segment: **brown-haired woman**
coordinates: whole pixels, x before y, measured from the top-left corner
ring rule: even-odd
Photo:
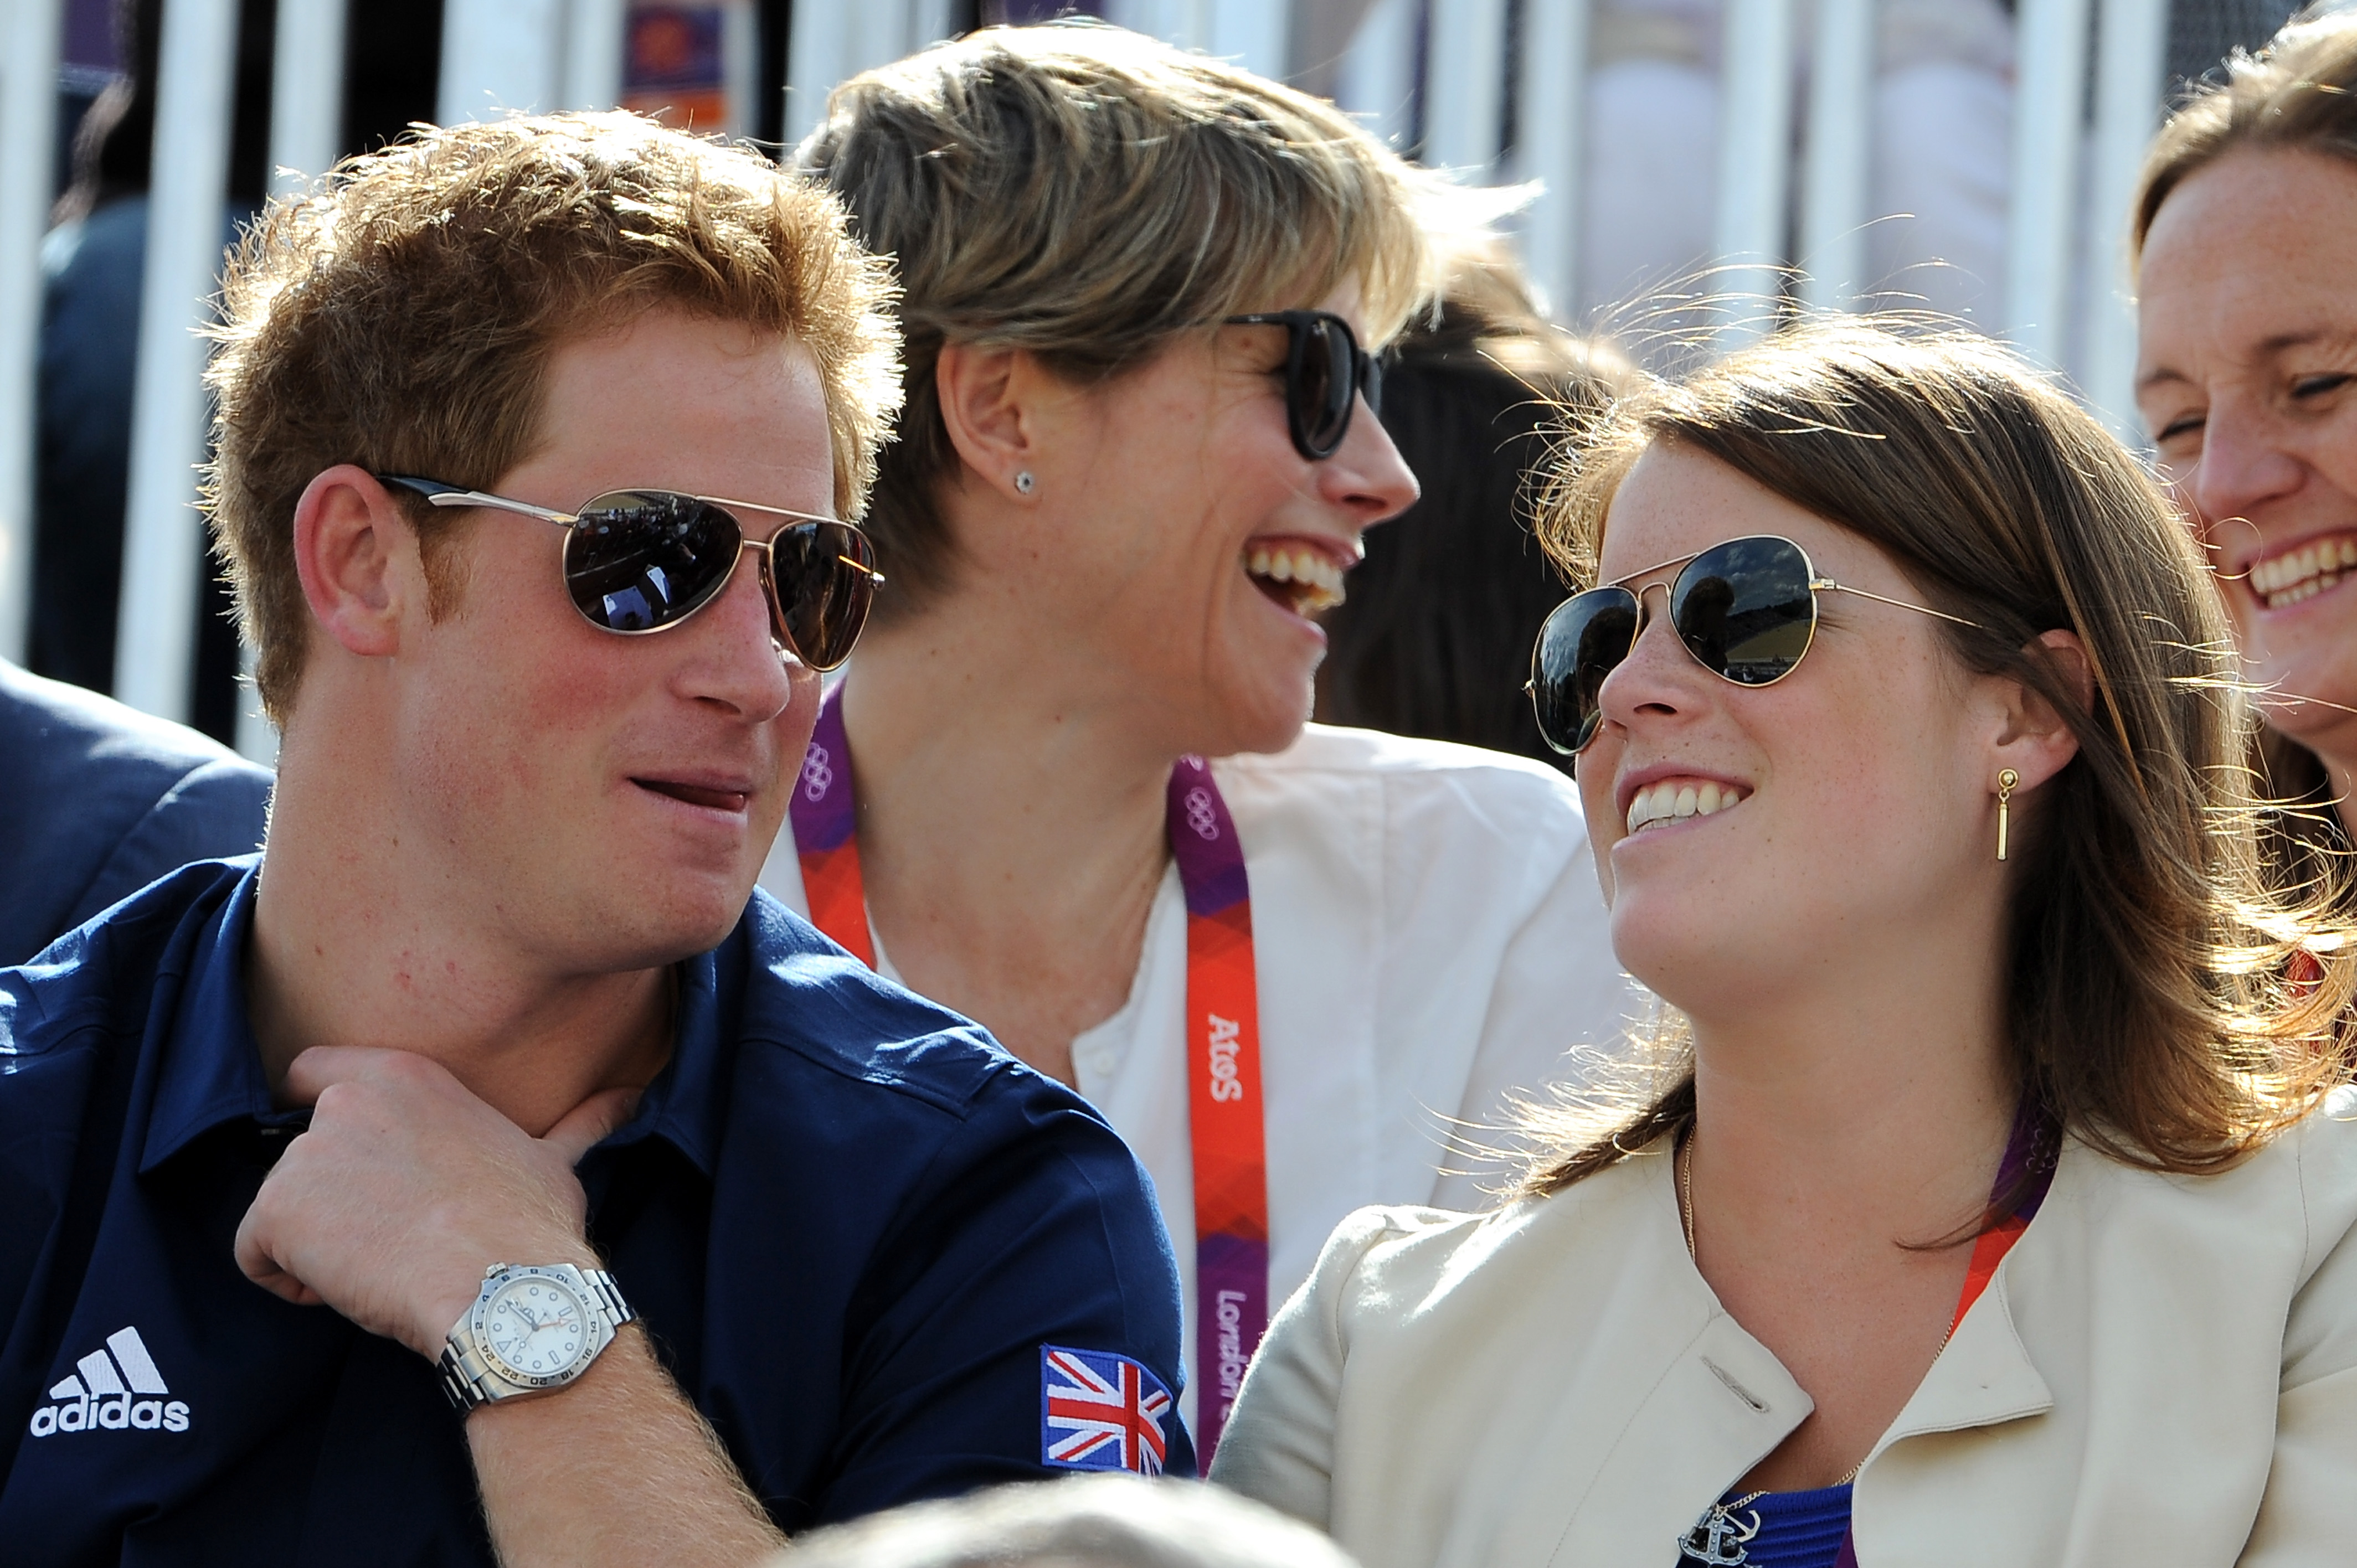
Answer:
[[[1679,1013],[1648,1090],[1559,1135],[1512,1205],[1486,1218],[1393,1208],[1353,1216],[1273,1326],[1212,1476],[1335,1532],[1369,1564],[2310,1563],[2341,1552],[2357,1428],[2357,1091],[2330,1089],[2324,1037],[2351,989],[2344,960],[2297,991],[2274,983],[2289,943],[2331,944],[2312,913],[2272,903],[2257,884],[2242,702],[2201,555],[2134,459],[2064,397],[1989,344],[1820,327],[1756,348],[1626,404],[1587,448],[1553,519],[1557,543],[1598,587],[1567,602],[1541,639],[1542,721],[1577,757],[1620,958]]]
[[[2261,54],[2229,59],[2223,81],[2194,94],[2161,131],[2148,156],[2133,222],[2141,321],[2137,400],[2173,491],[2208,549],[2268,725],[2261,746],[2270,789],[2294,805],[2274,821],[2270,867],[2287,886],[2345,881],[2357,758],[2357,13],[2293,22]]]
[[[909,395],[866,521],[888,582],[849,673],[823,709],[790,824],[763,883],[881,971],[983,1023],[1019,1058],[1080,1088],[1131,1144],[1155,1179],[1184,1283],[1198,1448],[1208,1453],[1272,1303],[1305,1278],[1333,1224],[1361,1204],[1479,1196],[1442,1169],[1451,1122],[1487,1115],[1511,1087],[1544,1084],[1571,1045],[1617,1032],[1622,1001],[1575,792],[1552,768],[1485,752],[1305,724],[1325,637],[1313,617],[1339,598],[1364,532],[1412,501],[1416,485],[1374,414],[1372,356],[1430,293],[1436,187],[1330,103],[1128,32],[1091,23],[985,29],[845,83],[796,158],[844,198],[863,241],[897,262]]]

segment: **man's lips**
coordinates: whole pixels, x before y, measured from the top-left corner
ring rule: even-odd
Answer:
[[[748,808],[752,792],[749,789],[706,785],[663,779],[634,778],[632,781],[641,788],[694,806],[742,814]]]

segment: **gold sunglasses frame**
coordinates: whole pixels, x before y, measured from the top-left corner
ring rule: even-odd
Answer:
[[[1811,604],[1806,639],[1788,668],[1768,680],[1755,682],[1738,680],[1705,663],[1680,634],[1676,641],[1696,665],[1727,683],[1745,690],[1760,690],[1778,683],[1796,671],[1813,648],[1820,619],[1816,596],[1821,592],[1841,592],[1980,630],[1989,630],[1980,623],[1928,607],[1899,600],[1820,576],[1805,548],[1788,537],[1770,533],[1744,535],[1661,562],[1607,583],[1600,583],[1568,596],[1549,613],[1533,647],[1533,673],[1523,688],[1532,699],[1535,716],[1538,709],[1538,661],[1548,625],[1564,607],[1591,593],[1616,590],[1628,594],[1635,607],[1635,622],[1625,660],[1646,628],[1648,618],[1644,588],[1632,590],[1628,586],[1676,566],[1679,575],[1661,585],[1667,602],[1674,597],[1677,581],[1686,567],[1705,554],[1727,546],[1757,541],[1788,545],[1801,560]],[[1577,757],[1591,744],[1601,726],[1599,721],[1577,747],[1566,750],[1545,736],[1542,723],[1542,738],[1561,755]]]
[[[765,590],[770,598],[773,629],[782,636],[787,632],[776,585],[774,534],[765,541],[750,537],[731,508],[759,511],[804,522],[843,527],[865,542],[865,531],[844,520],[770,505],[657,488],[621,487],[599,491],[590,501],[613,494],[675,495],[720,509],[737,521],[740,535],[738,559],[747,549],[761,552]],[[485,508],[530,517],[571,530],[582,527],[587,511],[567,512],[479,490],[462,489],[414,476],[372,475],[380,483],[415,494],[434,507],[447,509]],[[705,599],[682,617],[650,627],[626,629],[600,625],[576,603],[574,608],[597,629],[614,636],[641,637],[657,635],[681,627],[725,594],[737,568],[734,564]],[[887,579],[871,565],[838,553],[835,559],[869,577],[872,586],[882,586]],[[839,667],[850,655],[828,664],[815,663],[797,647],[795,655],[823,674]]]

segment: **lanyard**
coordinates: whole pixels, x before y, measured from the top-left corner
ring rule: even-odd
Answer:
[[[1964,1282],[1943,1348],[1991,1282],[1998,1265],[2034,1219],[2050,1186],[2059,1153],[2059,1129],[2027,1093],[2023,1094],[1994,1186],[1992,1202],[2015,1193],[2010,1212],[1976,1237]],[[1835,1568],[1858,1568],[1853,1527],[1846,1530]]]
[[[1246,868],[1232,819],[1207,764],[1190,756],[1175,764],[1168,788],[1165,831],[1185,896],[1188,915],[1187,1046],[1197,1255],[1196,1354],[1200,1462],[1207,1468],[1268,1319],[1268,1220],[1255,962]],[[856,844],[853,779],[838,687],[825,697],[789,810],[813,925],[871,967],[875,964]]]

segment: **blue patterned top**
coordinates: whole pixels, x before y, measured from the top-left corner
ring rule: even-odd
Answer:
[[[1763,1493],[1738,1507],[1731,1506],[1740,1494],[1730,1492],[1726,1500],[1734,1524],[1747,1529],[1757,1520],[1756,1532],[1738,1542],[1730,1534],[1721,1536],[1717,1556],[1706,1555],[1692,1547],[1681,1551],[1680,1568],[1697,1563],[1712,1563],[1752,1568],[1835,1568],[1850,1525],[1853,1485],[1846,1483],[1830,1487]]]

